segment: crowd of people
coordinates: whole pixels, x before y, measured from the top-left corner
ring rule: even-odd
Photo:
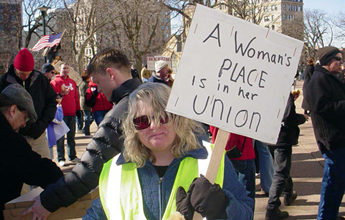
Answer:
[[[155,63],[155,71],[151,73],[146,64],[139,74],[123,52],[115,48],[106,48],[97,53],[81,75],[82,80],[78,85],[69,75],[71,66],[63,61],[58,70],[50,63],[44,64],[41,72],[34,69],[33,55],[25,48],[19,51],[7,72],[0,77],[0,110],[1,136],[4,150],[1,154],[0,174],[8,181],[2,181],[1,211],[5,203],[19,196],[24,183],[33,186],[40,186],[45,189],[35,200],[34,204],[21,215],[33,214],[32,219],[45,219],[53,212],[62,207],[67,207],[98,186],[100,197],[94,200],[83,219],[181,219],[191,220],[196,212],[207,219],[253,219],[255,212],[255,175],[260,172],[261,189],[268,198],[265,220],[287,219],[289,213],[280,209],[282,194],[286,206],[292,205],[297,196],[290,173],[291,166],[292,146],[298,144],[299,126],[311,118],[318,146],[325,160],[320,202],[317,219],[339,219],[338,212],[345,189],[345,166],[343,158],[345,151],[342,142],[345,138],[345,91],[342,53],[338,48],[329,46],[318,50],[318,61],[315,65],[315,58],[308,58],[303,88],[304,98],[302,106],[305,110],[304,114],[297,114],[295,103],[298,96],[290,93],[276,144],[269,144],[233,133],[229,135],[214,184],[207,179],[202,168],[207,166],[212,153],[212,145],[204,142],[214,143],[219,129],[165,111],[173,80],[168,62],[160,60]],[[81,158],[77,158],[75,134],[80,133],[90,136],[90,126],[95,121],[97,129]],[[55,159],[60,167],[66,166],[65,149],[65,135],[67,140],[67,159],[76,164],[72,171],[64,174],[52,160]],[[19,161],[14,166],[9,160]],[[53,158],[55,145],[57,158]]]

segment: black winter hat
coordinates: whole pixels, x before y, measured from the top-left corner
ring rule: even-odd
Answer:
[[[327,46],[327,47],[322,48],[317,51],[317,55],[318,55],[321,66],[327,65],[327,64],[331,59],[335,57],[336,53],[337,54],[342,52],[336,47],[331,46]]]
[[[45,63],[42,67],[42,72],[43,74],[49,72],[53,70],[55,70],[55,68],[49,63]]]

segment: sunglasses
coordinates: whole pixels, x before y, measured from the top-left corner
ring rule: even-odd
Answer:
[[[340,57],[335,56],[334,59],[338,61],[342,61],[342,58]]]
[[[154,118],[153,116],[148,116],[144,115],[133,119],[133,123],[136,129],[139,130],[143,130],[149,127],[150,127],[151,121],[155,119]],[[165,124],[169,122],[169,119],[168,114],[165,113],[163,117],[164,118],[160,118],[160,124]]]

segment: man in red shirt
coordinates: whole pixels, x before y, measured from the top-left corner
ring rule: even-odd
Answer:
[[[76,114],[80,114],[80,106],[79,101],[78,90],[75,81],[70,78],[68,74],[69,74],[69,64],[63,63],[60,68],[60,74],[55,77],[55,79],[51,81],[51,84],[58,95],[62,97],[62,101],[61,103],[64,115],[64,119],[63,119],[70,130],[67,134],[67,145],[69,160],[73,162],[80,162],[80,159],[76,156],[75,143]],[[57,141],[57,146],[58,162],[60,166],[65,166],[64,141],[65,137],[64,136]]]

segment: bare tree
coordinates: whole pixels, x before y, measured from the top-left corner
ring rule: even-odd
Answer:
[[[20,33],[18,34],[18,38],[20,39],[24,38],[24,43],[23,47],[28,47],[32,38],[32,35],[36,35],[39,39],[43,34],[42,29],[40,31],[39,28],[43,26],[42,21],[41,10],[40,12],[39,7],[44,6],[42,5],[49,7],[56,7],[58,0],[26,0],[24,1],[23,2],[23,24],[22,24]],[[51,19],[53,19],[54,15],[52,14],[47,14],[46,19],[47,29],[48,27],[51,31],[53,29],[52,28],[49,24]],[[20,50],[22,40],[19,40],[18,50],[19,48]],[[24,34],[24,36],[21,35]]]
[[[148,54],[154,54],[152,55],[160,54],[165,44],[170,37],[171,30],[170,23],[170,11],[165,8],[162,3],[155,0],[149,0],[145,1],[135,0],[123,2],[119,0],[115,0],[116,5],[118,5],[119,13],[117,18],[113,19],[110,25],[108,25],[106,33],[115,33],[114,42],[117,46],[126,51],[138,68],[141,68],[143,57]]]
[[[84,69],[88,61],[85,57],[85,49],[94,41],[95,35],[100,29],[110,22],[111,13],[116,13],[115,11],[111,12],[109,9],[111,5],[109,5],[109,1],[83,0],[77,0],[72,4],[68,4],[67,0],[63,0],[63,2],[65,9],[64,13],[60,16],[62,16],[59,20],[64,22],[64,26],[63,26],[66,31],[66,35],[64,38],[68,39],[68,43],[67,47],[71,46],[71,52],[72,52],[75,64],[77,64],[77,71],[80,72]]]
[[[323,47],[331,45],[333,41],[333,30],[326,16],[327,15],[324,11],[320,10],[305,10],[304,17],[304,32],[305,40],[304,38],[307,48],[307,55],[315,57],[316,51],[319,47]]]
[[[256,24],[261,24],[265,16],[269,16],[273,13],[269,10],[273,3],[271,2],[266,2],[255,0],[192,0],[165,0],[164,5],[170,10],[182,16],[183,18],[183,29],[178,31],[182,34],[182,41],[185,41],[188,30],[193,16],[194,10],[196,3],[212,8],[220,10],[224,12]]]
[[[332,24],[333,24],[337,31],[336,30],[335,38],[340,41],[341,40],[345,40],[345,13],[343,12],[339,12],[332,20]]]

